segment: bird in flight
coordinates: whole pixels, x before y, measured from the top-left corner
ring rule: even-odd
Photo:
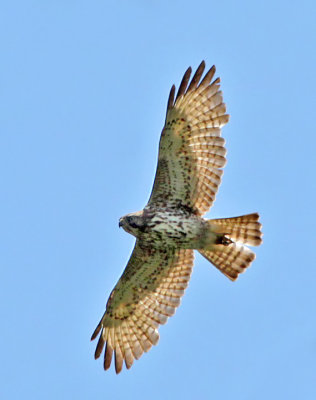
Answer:
[[[99,358],[105,346],[104,357],[104,370],[110,367],[114,355],[116,373],[121,373],[124,361],[127,369],[132,366],[134,359],[138,359],[159,341],[158,327],[171,317],[179,305],[190,278],[194,260],[194,250],[198,251],[227,277],[234,281],[254,261],[255,255],[246,245],[256,246],[262,243],[261,225],[257,213],[231,218],[215,219],[204,219],[203,216],[213,204],[226,161],[225,154],[224,140],[221,136],[221,129],[229,120],[220,88],[220,78],[213,80],[215,69],[214,65],[202,78],[206,63],[202,61],[191,80],[191,66],[185,73],[175,96],[175,85],[172,86],[168,100],[166,118],[160,140],[157,170],[150,199],[143,210],[123,216],[119,221],[119,226],[129,233],[136,237],[136,243],[125,270],[110,295],[106,305],[106,310],[90,340],[99,336],[94,358]]]

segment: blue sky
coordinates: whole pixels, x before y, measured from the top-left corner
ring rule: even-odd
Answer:
[[[0,313],[2,324],[0,379],[0,399],[166,399],[316,399],[315,242],[315,24],[315,1],[175,1],[12,1],[0,5],[1,74],[0,79],[0,133],[1,203],[0,258],[1,268]],[[230,282],[198,254],[192,279],[178,311],[160,330],[160,343],[133,365],[132,369],[116,376],[113,369],[104,373],[101,362],[93,359],[95,344],[90,342],[90,336],[103,313],[107,298],[128,260],[134,239],[118,227],[119,216],[143,208],[150,193],[155,171],[159,137],[164,119],[167,99],[171,85],[179,82],[188,65],[196,68],[203,58],[209,66],[216,64],[231,121],[222,131],[227,142],[228,160],[219,194],[208,217],[226,217],[259,211],[263,225],[264,244],[256,250],[257,258],[251,268],[235,283]]]

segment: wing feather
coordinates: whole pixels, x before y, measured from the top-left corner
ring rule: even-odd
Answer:
[[[177,250],[173,248],[161,249],[154,249],[141,246],[137,241],[127,266],[111,294],[107,303],[106,311],[92,336],[92,340],[100,334],[94,357],[99,358],[105,346],[104,363],[105,370],[110,367],[114,352],[115,369],[118,374],[122,369],[124,360],[127,369],[132,366],[134,359],[138,359],[154,345],[158,343],[159,337],[158,329],[160,325],[166,323],[169,317],[173,315],[180,303],[182,296],[190,278],[193,266],[193,250]]]
[[[175,90],[175,85],[173,85],[170,91],[169,97],[168,99],[167,110],[168,110],[172,108],[174,104]]]
[[[190,79],[190,74],[191,76],[192,70],[190,66],[186,71],[183,77],[181,82],[177,93],[176,100],[183,96],[187,88],[188,83]]]
[[[205,69],[205,63],[206,62],[202,61],[195,73],[193,77],[187,90],[187,94],[188,93],[196,88],[198,84],[199,83]]]
[[[223,96],[220,90],[220,78],[215,79],[212,83],[215,72],[214,66],[209,70],[201,81],[205,66],[204,60],[195,73],[190,83],[191,68],[188,68],[181,82],[175,101],[174,100],[175,86],[172,87],[168,102],[166,120],[160,141],[158,163],[154,186],[148,203],[149,207],[163,205],[176,205],[180,203],[192,209],[196,214],[201,215],[208,211],[215,199],[216,194],[221,181],[222,170],[226,161],[225,157],[226,152],[224,139],[220,137],[221,133],[221,127],[228,122],[229,117],[226,113],[226,107],[223,101]]]

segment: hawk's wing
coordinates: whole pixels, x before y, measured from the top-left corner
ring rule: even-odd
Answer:
[[[143,247],[136,241],[135,247],[125,270],[111,294],[107,303],[106,311],[92,336],[93,341],[101,331],[94,358],[99,358],[103,350],[104,344],[106,344],[104,359],[104,368],[108,369],[111,365],[113,350],[115,354],[115,366],[117,374],[121,371],[124,359],[127,368],[130,368],[134,360],[139,358],[142,354],[150,349],[152,345],[157,343],[159,338],[158,327],[166,322],[169,316],[173,315],[188,284],[193,266],[193,250],[177,250],[173,248],[158,249]]]
[[[191,67],[186,71],[174,101],[175,86],[172,87],[169,98],[165,125],[163,129],[160,141],[158,163],[154,185],[148,205],[152,206],[154,204],[186,206],[193,210],[196,214],[201,215],[208,211],[214,201],[217,190],[221,180],[222,170],[226,162],[225,155],[224,139],[220,137],[222,126],[228,122],[229,117],[226,113],[226,108],[222,98],[222,94],[219,88],[219,78],[211,82],[216,71],[214,66],[208,71],[201,81],[205,66],[204,60],[198,68],[190,83]]]

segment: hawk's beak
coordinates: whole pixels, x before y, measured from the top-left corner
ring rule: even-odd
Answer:
[[[123,226],[123,222],[121,218],[119,221],[119,228]]]

